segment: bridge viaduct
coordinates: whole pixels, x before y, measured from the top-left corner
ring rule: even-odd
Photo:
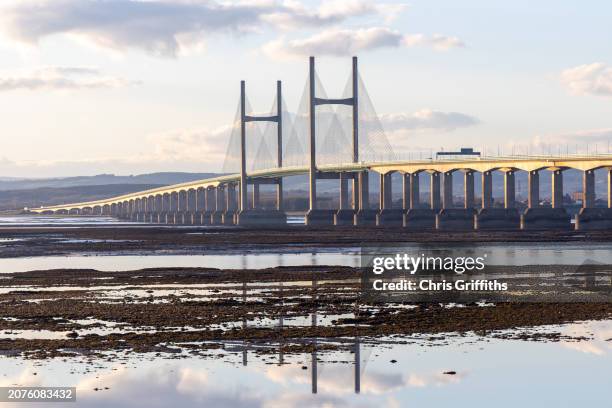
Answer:
[[[582,208],[576,218],[575,229],[612,229],[612,155],[568,156],[531,156],[450,158],[404,161],[363,162],[359,155],[359,106],[357,58],[353,56],[352,97],[337,99],[319,98],[315,93],[315,64],[312,56],[309,62],[309,135],[308,164],[304,166],[285,166],[283,162],[283,139],[281,105],[282,98],[281,83],[277,82],[277,114],[268,116],[249,116],[245,108],[245,82],[241,80],[240,123],[240,173],[153,189],[96,201],[27,209],[33,213],[106,215],[134,221],[167,224],[264,226],[286,225],[286,215],[283,200],[283,177],[309,174],[309,209],[305,216],[306,226],[349,225],[394,226],[415,229],[463,230],[476,229],[571,229],[570,217],[563,207],[563,172],[568,169],[575,169],[583,172],[583,193]],[[345,105],[352,107],[351,163],[324,165],[317,163],[316,110],[321,105]],[[274,122],[277,127],[276,168],[247,172],[246,157],[247,122]],[[339,182],[339,208],[332,210],[320,208],[316,180],[333,179]],[[516,206],[515,173],[524,170],[528,176],[528,207],[520,213]],[[607,208],[595,207],[595,172],[599,168],[607,171]],[[551,207],[540,207],[540,173],[544,169],[552,173]],[[493,176],[494,171],[503,172],[504,194],[503,208],[493,206]],[[276,208],[261,208],[260,189],[262,185],[276,185]],[[402,175],[402,208],[392,208],[392,176],[395,172]],[[458,209],[453,204],[453,178],[458,174],[462,174],[464,204]],[[429,200],[426,206],[420,202],[420,173],[427,173],[430,178]],[[380,192],[377,206],[370,203],[369,179],[374,173],[380,180]],[[475,172],[481,173],[481,195],[479,204],[475,199]],[[252,185],[252,199],[249,206],[248,185]],[[349,197],[349,183],[352,183],[352,197]]]

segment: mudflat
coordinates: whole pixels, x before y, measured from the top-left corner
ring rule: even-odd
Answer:
[[[402,342],[414,335],[439,340],[447,336],[463,336],[469,334],[497,338],[556,341],[562,340],[581,341],[582,337],[569,338],[550,328],[544,332],[536,329],[543,325],[555,325],[577,321],[612,319],[612,303],[535,303],[455,304],[411,303],[378,304],[361,302],[360,269],[351,267],[305,266],[246,270],[224,270],[209,268],[166,268],[108,272],[92,270],[53,270],[3,274],[0,280],[0,326],[5,338],[0,341],[0,353],[40,358],[85,354],[102,356],[106,352],[118,351],[134,353],[155,352],[171,357],[182,351],[204,356],[210,348],[221,348],[230,342],[242,341],[251,344],[274,344],[285,353],[304,353],[314,347],[313,339],[326,339],[331,341],[317,347],[318,351],[333,350],[335,341],[354,338]],[[507,271],[528,273],[532,267],[505,267]],[[607,266],[596,266],[598,272],[607,271]]]
[[[325,248],[334,247],[356,247],[367,244],[377,244],[397,242],[410,243],[492,243],[515,242],[612,242],[612,231],[497,231],[493,232],[479,231],[415,231],[408,231],[402,228],[346,227],[315,228],[303,226],[289,226],[281,229],[221,227],[167,227],[153,225],[130,226],[32,227],[0,227],[0,239],[6,240],[0,247],[0,257],[14,257],[64,255],[82,252],[106,254],[134,253],[152,251],[171,251],[183,253],[191,253],[199,251],[241,251],[255,248],[288,250],[307,247]]]

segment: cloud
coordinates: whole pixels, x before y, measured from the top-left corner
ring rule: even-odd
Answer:
[[[231,124],[209,130],[204,127],[182,129],[159,133],[147,136],[146,150],[125,156],[105,157],[85,157],[68,161],[62,160],[14,161],[0,156],[0,174],[8,176],[33,177],[46,177],[51,176],[62,177],[76,174],[89,175],[112,172],[116,174],[133,174],[160,171],[221,172],[225,160],[231,131],[235,126]],[[430,132],[451,132],[457,129],[476,125],[481,122],[475,117],[455,112],[445,112],[423,109],[413,113],[384,114],[379,116],[381,122],[391,143],[398,151],[408,149],[412,151],[420,149],[416,144],[415,135],[423,135],[426,143],[431,141]],[[248,163],[254,157],[249,154],[247,158]]]
[[[269,42],[262,47],[263,53],[274,58],[288,58],[315,55],[344,56],[353,55],[361,52],[383,48],[392,48],[422,46],[428,46],[436,50],[443,51],[452,48],[462,47],[465,45],[458,38],[439,35],[428,37],[422,34],[404,35],[399,32],[386,27],[373,27],[361,29],[329,29],[304,39],[287,41],[283,38]]]
[[[76,174],[81,175],[93,175],[111,172],[115,174],[134,174],[164,171],[207,172],[220,172],[225,158],[229,136],[232,126],[225,126],[210,130],[199,128],[178,130],[149,135],[145,144],[148,148],[136,154],[124,155],[119,155],[112,157],[84,157],[71,160],[37,160],[17,161],[4,157],[0,157],[0,174],[5,176],[10,175],[22,177],[68,177]]]
[[[262,47],[263,53],[269,56],[285,58],[290,57],[299,57],[313,55],[321,55],[344,56],[356,54],[362,51],[386,47],[399,47],[403,37],[398,33],[387,28],[370,28],[368,29],[351,30],[345,29],[336,29],[328,30],[302,40],[294,40],[287,42],[282,38],[268,43]]]
[[[350,407],[349,403],[345,400],[334,395],[316,394],[305,392],[281,392],[276,396],[266,401],[262,407],[269,408],[301,407],[322,408],[329,408]]]
[[[195,48],[201,48],[208,35],[215,33],[229,33],[240,34],[256,32],[269,28],[285,30],[312,27],[316,28],[341,22],[349,18],[376,14],[387,20],[404,6],[376,4],[366,0],[338,0],[325,3],[316,9],[310,9],[295,1],[278,2],[271,0],[231,3],[214,1],[174,0],[20,0],[11,2],[0,10],[0,30],[9,38],[18,42],[33,45],[50,36],[61,34],[66,34],[104,48],[119,51],[135,49],[159,56],[174,57]]]
[[[83,377],[76,386],[80,402],[83,406],[92,407],[134,407],[134,401],[145,401],[138,406],[175,406],[188,408],[206,406],[216,407],[220,406],[240,408],[255,407],[261,407],[264,401],[264,396],[250,387],[244,386],[239,389],[232,389],[222,382],[212,381],[206,373],[190,368],[174,365],[167,367],[143,367],[139,370],[129,370],[117,367],[115,371]],[[93,391],[93,388],[109,387],[110,391]]]
[[[154,147],[154,151],[153,155],[159,160],[174,161],[201,161],[204,157],[207,162],[221,164],[225,157],[229,136],[232,126],[225,126],[213,130],[199,129],[187,129],[169,132],[151,136],[149,138]]]
[[[408,35],[403,38],[403,44],[408,47],[420,45],[425,46],[429,46],[438,51],[446,51],[455,48],[461,48],[465,47],[465,43],[456,37],[452,37],[439,34],[435,34],[430,37],[428,37],[422,34],[414,34],[412,35]]]
[[[562,84],[568,88],[573,94],[584,95],[606,96],[608,97],[612,96],[612,68],[603,63],[593,63],[582,65],[562,71],[560,78]]]
[[[608,321],[596,321],[585,323],[575,323],[563,327],[562,333],[570,337],[582,337],[590,339],[588,340],[561,341],[560,344],[565,348],[587,354],[602,355],[606,355],[610,353],[607,349],[612,350],[612,345],[606,343],[608,339],[612,338],[612,322]]]
[[[430,109],[423,109],[413,113],[384,114],[379,116],[385,130],[392,132],[401,131],[423,131],[434,130],[447,132],[462,128],[478,125],[480,122],[477,118],[463,113],[435,111]]]
[[[73,90],[88,89],[115,88],[138,84],[136,81],[131,81],[118,77],[105,75],[95,68],[87,67],[44,67],[28,72],[15,75],[0,75],[0,92],[6,91],[23,90]]]
[[[402,390],[407,387],[421,388],[431,386],[442,386],[452,383],[459,383],[466,377],[468,373],[461,373],[452,376],[441,374],[444,370],[424,374],[389,372],[370,370],[361,379],[361,395],[384,395]],[[327,394],[339,396],[354,394],[354,377],[347,375],[347,367],[329,366],[324,366],[326,375],[318,379],[318,389]],[[266,368],[266,377],[273,382],[281,384],[286,388],[291,384],[305,385],[310,383],[311,379],[309,373],[294,366],[283,366]]]
[[[468,128],[480,124],[480,120],[473,116],[457,112],[446,112],[427,109],[422,109],[412,113],[395,113],[378,115],[389,141],[393,147],[395,152],[402,154],[409,152],[429,152],[434,145],[439,146],[439,143],[447,144],[449,139],[440,138],[443,133],[450,133],[459,129]],[[432,138],[432,134],[436,134],[437,137]],[[458,142],[451,142],[454,145]]]
[[[373,15],[381,16],[386,22],[390,22],[405,8],[405,4],[376,4],[375,2],[366,0],[333,0],[323,2],[317,9],[313,10],[308,9],[300,3],[295,1],[291,1],[285,2],[283,8],[269,14],[262,16],[262,20],[273,25],[279,29],[289,31],[297,28],[318,27],[327,26],[340,23],[349,18]]]
[[[598,129],[582,130],[568,133],[544,135],[536,135],[533,140],[533,144],[537,146],[542,145],[553,144],[557,145],[562,144],[578,144],[582,145],[586,144],[607,143],[612,140],[612,128],[604,128]]]

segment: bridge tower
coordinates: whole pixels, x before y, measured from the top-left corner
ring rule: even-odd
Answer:
[[[247,115],[246,110],[246,89],[245,81],[241,80],[240,109],[240,164],[239,207],[236,217],[236,225],[257,225],[286,224],[286,216],[283,211],[283,194],[282,177],[272,179],[266,178],[248,177],[246,169],[246,124],[249,122],[273,122],[277,124],[277,165],[279,169],[283,166],[282,157],[282,86],[281,81],[277,81],[276,110],[276,115],[264,116],[255,116]],[[265,210],[258,208],[259,204],[259,186],[262,184],[273,184],[277,185],[276,210],[269,209]],[[248,184],[253,184],[253,208],[249,208],[248,203]]]
[[[352,106],[352,163],[359,163],[359,135],[358,88],[359,82],[357,57],[352,57],[352,97],[335,99],[317,97],[315,90],[316,73],[315,68],[315,59],[312,55],[309,59],[309,210],[305,219],[307,225],[327,225],[344,223],[343,220],[352,225],[354,213],[360,208],[364,208],[365,202],[358,192],[367,191],[367,187],[363,186],[363,182],[367,182],[367,172],[362,172],[357,180],[356,174],[350,172],[350,176],[353,180],[353,196],[354,210],[345,209],[346,199],[346,183],[348,179],[347,174],[341,172],[324,174],[317,168],[316,155],[316,107],[322,105],[345,105]],[[317,197],[317,182],[318,178],[335,178],[340,180],[341,198],[341,207],[339,211],[331,210],[323,210],[319,208]]]

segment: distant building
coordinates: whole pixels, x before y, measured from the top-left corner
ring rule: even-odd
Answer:
[[[480,157],[481,153],[480,152],[476,152],[473,148],[460,148],[460,151],[451,151],[445,152],[447,151],[441,151],[436,153],[436,158],[440,156],[476,156]]]

